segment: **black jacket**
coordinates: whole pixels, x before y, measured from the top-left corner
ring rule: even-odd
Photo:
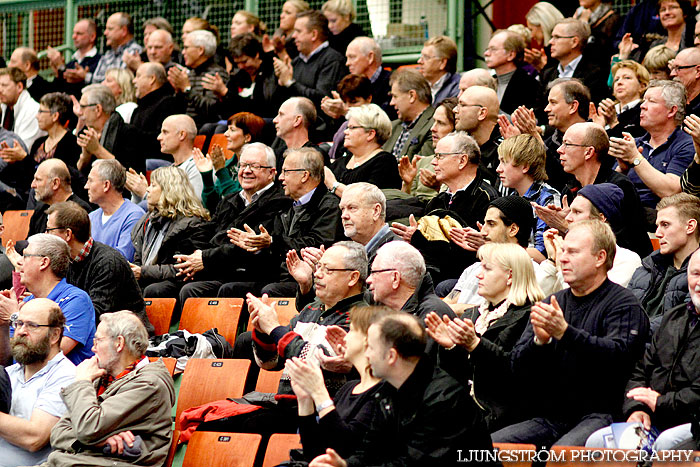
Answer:
[[[54,91],[53,83],[50,83],[44,79],[41,75],[36,75],[32,81],[31,85],[26,89],[30,95],[35,101],[39,102],[44,95]]]
[[[30,225],[27,238],[32,235],[41,233],[45,233],[47,225],[48,216],[46,212],[50,206],[42,202],[37,202],[37,204],[34,208],[34,211],[30,220]],[[71,201],[75,202],[83,208],[88,213],[92,211],[92,209],[89,204],[74,194],[73,194],[65,201]]]
[[[144,144],[140,149],[146,158],[161,158],[166,156],[162,155],[159,142],[157,137],[161,130],[161,126],[164,120],[169,116],[185,112],[185,101],[179,96],[173,95],[172,87],[168,85],[164,85],[159,88],[138,99],[137,102],[138,106],[133,112],[131,120],[131,124],[140,133],[140,137]]]
[[[698,365],[698,352],[700,352],[700,327],[697,326],[698,315],[691,301],[673,308],[665,314],[660,327],[653,337],[651,345],[646,351],[642,360],[637,364],[627,385],[625,392],[637,387],[648,387],[660,393],[656,403],[656,408],[653,412],[647,405],[630,398],[624,398],[623,409],[625,419],[634,411],[644,411],[651,416],[653,426],[662,431],[666,429],[686,423],[697,422],[700,411],[700,365]]]
[[[301,256],[300,249],[307,247],[329,247],[338,240],[342,238],[342,225],[340,220],[339,199],[335,194],[330,193],[322,182],[316,188],[310,200],[306,204],[298,206],[292,206],[288,211],[281,214],[275,219],[273,232],[270,232],[273,238],[273,242],[269,253],[273,255],[273,260],[281,261],[280,269],[283,280],[293,281],[288,272],[285,259],[288,251],[294,249]]]
[[[674,269],[672,254],[664,255],[658,250],[642,259],[642,264],[634,273],[627,287],[638,299],[651,319],[681,304],[686,302],[690,299],[687,281],[687,269],[691,254],[684,261],[680,269]],[[658,290],[669,268],[673,268],[670,274],[672,274],[664,292],[662,313],[657,313],[652,310],[647,309],[648,301]]]
[[[210,232],[216,229],[210,241],[212,247],[202,251],[204,270],[198,274],[195,280],[205,280],[214,279],[226,282],[236,280],[241,274],[245,274],[247,281],[259,280],[273,282],[278,272],[279,266],[277,261],[270,262],[270,256],[255,254],[244,251],[231,243],[227,235],[227,230],[234,228],[244,230],[245,223],[257,232],[261,223],[269,232],[273,232],[275,219],[290,208],[292,204],[291,198],[285,196],[280,185],[276,183],[246,207],[240,193],[227,195],[218,204],[216,213],[208,225]]]
[[[228,84],[228,92],[219,103],[221,115],[227,116],[237,112],[247,111],[264,118],[273,118],[277,115],[279,107],[285,100],[286,93],[281,89],[274,71],[273,62],[274,53],[265,53],[261,54],[262,63],[254,80],[255,87],[251,96],[246,98],[239,96],[239,87],[248,87],[252,84],[249,75],[245,72],[232,74]]]
[[[141,134],[132,125],[126,124],[117,111],[111,114],[109,118],[103,145],[105,149],[112,153],[115,157],[127,170],[131,168],[140,173],[145,173],[145,155],[142,151],[143,145]],[[92,164],[87,164],[82,170],[85,174],[90,171]]]
[[[142,286],[155,282],[167,280],[178,280],[174,266],[175,262],[173,255],[180,254],[192,254],[195,250],[206,248],[208,244],[208,236],[205,227],[206,220],[196,217],[185,217],[179,216],[170,222],[155,259],[155,264],[144,265],[144,242],[145,232],[148,224],[154,221],[150,213],[146,213],[134,226],[130,236],[135,249],[133,263],[141,267],[141,277],[139,281]],[[155,217],[156,222],[163,218]]]
[[[425,211],[427,215],[435,214],[441,217],[448,214],[459,222],[462,227],[470,227],[477,228],[477,222],[482,222],[489,204],[499,195],[494,188],[482,179],[479,172],[474,180],[463,190],[457,191],[453,196],[447,192],[440,193],[430,200]],[[460,247],[452,242],[434,241],[428,241],[420,231],[416,231],[411,239],[411,244],[420,250],[426,260],[426,268],[431,275],[434,283],[438,283],[446,279],[458,278],[464,269],[476,260],[475,254]]]
[[[471,380],[475,399],[485,413],[486,423],[491,433],[503,427],[523,420],[523,398],[513,397],[513,388],[518,386],[510,367],[510,359],[513,348],[529,323],[531,305],[527,303],[521,306],[511,305],[505,315],[492,323],[480,337],[480,342],[471,353],[460,347],[450,350],[441,348],[439,357],[443,360],[446,354],[461,353],[463,357],[463,365],[458,369],[460,374],[451,373],[457,380]],[[462,317],[475,323],[479,316],[479,307],[467,309]]]
[[[509,114],[513,113],[514,110],[521,105],[531,108],[536,106],[538,97],[541,92],[539,83],[535,78],[531,76],[522,68],[517,68],[514,72],[506,88],[500,103],[500,110]]]
[[[592,101],[596,104],[611,94],[607,85],[607,81],[609,72],[601,68],[598,63],[599,59],[592,54],[585,52],[573,73],[573,77],[580,80],[587,86],[590,91]],[[558,66],[556,59],[552,59],[552,66],[549,65],[542,70],[540,80],[543,89],[547,89],[547,85],[559,77]]]
[[[419,361],[413,372],[399,389],[395,389],[385,382],[385,396],[380,399],[380,412],[375,426],[370,431],[354,455],[347,459],[347,466],[443,467],[449,465],[458,465],[458,449],[465,453],[471,450],[492,450],[492,443],[479,409],[468,393],[468,389],[431,362],[425,355]]]
[[[117,250],[100,242],[94,241],[89,255],[81,261],[71,261],[66,279],[68,283],[85,291],[91,298],[96,314],[96,322],[99,322],[100,314],[123,310],[130,310],[139,316],[146,326],[149,335],[154,335],[154,329],[148,320],[145,311],[145,306],[141,290],[128,263],[122,254]]]

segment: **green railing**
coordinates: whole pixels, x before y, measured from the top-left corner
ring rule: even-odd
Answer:
[[[125,11],[133,16],[136,27],[136,41],[142,42],[142,22],[148,18],[156,16],[164,16],[178,32],[187,18],[193,16],[204,17],[220,29],[222,42],[228,43],[230,21],[237,10],[244,9],[254,12],[269,26],[268,30],[271,34],[278,25],[279,16],[284,0],[146,0],[0,0],[0,54],[7,59],[16,47],[25,45],[42,52],[49,46],[61,46],[68,56],[72,42],[72,27],[80,17],[93,17],[102,29],[109,15],[118,11]],[[356,22],[362,26],[367,34],[375,37],[382,46],[386,64],[416,63],[426,34],[431,36],[446,34],[456,40],[459,46],[463,43],[464,3],[460,0],[354,0],[357,12]],[[309,0],[312,8],[320,8],[325,0]],[[41,64],[43,69],[49,66],[45,58]],[[98,48],[103,49],[105,44],[99,43]]]

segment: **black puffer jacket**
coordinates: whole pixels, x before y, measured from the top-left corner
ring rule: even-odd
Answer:
[[[638,299],[652,320],[658,313],[652,313],[647,307],[649,299],[654,296],[669,267],[673,268],[673,255],[663,255],[657,250],[642,260],[642,265],[634,273],[627,287]],[[689,295],[687,281],[687,268],[690,255],[689,255],[667,284],[663,300],[663,313],[689,300]]]
[[[644,411],[651,416],[653,425],[663,430],[686,423],[697,422],[700,411],[700,347],[700,326],[697,326],[698,317],[692,302],[678,306],[667,312],[664,316],[660,327],[653,337],[651,345],[646,351],[643,358],[637,365],[626,387],[626,392],[637,387],[648,387],[660,393],[656,403],[656,410],[652,412],[647,405],[626,397],[622,408],[626,418],[634,411]]]

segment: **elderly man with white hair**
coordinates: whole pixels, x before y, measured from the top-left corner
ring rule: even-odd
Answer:
[[[186,113],[193,118],[199,128],[205,123],[218,121],[221,117],[218,107],[218,100],[213,91],[205,88],[203,82],[205,76],[218,74],[225,84],[228,80],[229,76],[225,69],[216,63],[214,59],[217,46],[216,38],[213,33],[203,30],[197,30],[186,35],[183,44],[183,55],[187,68],[176,66],[171,67],[168,71],[168,79],[176,93],[183,94],[187,104]]]

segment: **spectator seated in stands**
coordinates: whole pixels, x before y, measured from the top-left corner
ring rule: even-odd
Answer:
[[[38,137],[45,135],[44,131],[40,130],[36,117],[39,107],[38,102],[32,98],[26,88],[27,77],[20,69],[12,67],[0,69],[0,109],[2,113],[2,128],[16,133],[25,145],[22,149],[30,148]],[[18,150],[21,145],[15,144],[12,149]],[[17,158],[8,158],[11,162]],[[8,154],[2,159],[7,159]]]
[[[644,101],[641,105],[640,124],[647,132],[644,136],[635,140],[629,134],[621,138],[612,138],[610,142],[610,154],[618,160],[617,170],[627,175],[636,188],[647,215],[646,219],[649,230],[654,224],[655,207],[661,198],[680,192],[680,178],[692,161],[694,150],[691,136],[685,133],[681,127],[685,114],[686,93],[683,85],[675,81],[659,81],[651,83],[644,95]]]
[[[27,47],[18,47],[13,51],[8,64],[9,67],[15,67],[21,70],[27,78],[27,84],[26,88],[31,97],[38,103],[42,97],[53,90],[53,84],[46,81],[39,73],[39,60],[35,50]]]
[[[377,398],[382,392],[381,380],[372,374],[366,354],[367,331],[372,321],[389,311],[383,307],[355,307],[349,311],[350,326],[347,333],[338,328],[332,326],[328,328],[327,335],[338,355],[351,364],[361,379],[350,381],[340,388],[332,399],[325,385],[321,370],[302,359],[296,357],[286,360],[285,370],[289,375],[293,390],[298,400],[299,431],[303,448],[303,459],[310,461],[325,452],[326,448],[332,448],[342,456],[351,455],[376,420],[379,409]]]
[[[286,212],[279,215],[275,220],[273,228],[268,234],[262,227],[259,235],[247,229],[243,230],[234,229],[231,238],[232,243],[252,253],[262,250],[263,255],[269,255],[271,263],[279,265],[278,279],[262,287],[262,293],[274,297],[284,297],[294,295],[296,288],[296,284],[288,271],[285,259],[290,250],[294,250],[300,255],[303,248],[319,248],[324,245],[329,245],[342,238],[338,197],[328,191],[323,184],[323,160],[317,150],[310,148],[304,148],[295,150],[287,150],[282,170],[279,179],[286,195],[294,201],[294,205]],[[220,296],[240,296],[243,291],[225,285],[219,290]],[[262,279],[276,276],[275,271],[268,271]]]
[[[148,346],[148,334],[139,319],[128,310],[103,315],[96,334],[95,357],[78,366],[74,382],[63,389],[61,395],[67,409],[65,414],[52,430],[51,438],[53,450],[44,466],[85,464],[90,465],[109,463],[114,466],[124,467],[136,464],[155,465],[165,462],[171,442],[171,412],[176,398],[172,378],[162,361],[150,363],[144,354]]]
[[[228,74],[225,69],[216,63],[214,57],[216,53],[217,41],[213,33],[203,30],[198,30],[188,33],[183,39],[183,54],[185,65],[189,68],[189,72],[185,68],[178,66],[171,67],[168,72],[168,79],[176,93],[181,94],[186,102],[186,113],[195,120],[198,128],[207,123],[219,121],[221,116],[217,105],[218,101],[213,91],[206,89],[203,84],[205,76],[218,74],[225,84],[228,80]]]
[[[117,68],[126,69],[127,65],[123,60],[124,54],[140,54],[143,48],[134,41],[134,26],[132,18],[128,13],[122,12],[118,12],[111,15],[107,20],[104,32],[106,45],[111,48],[103,54],[92,74],[91,83],[100,84],[106,77],[107,71],[112,68]]]
[[[310,134],[317,119],[317,113],[316,108],[310,99],[303,97],[292,97],[284,102],[279,108],[277,115],[273,120],[277,138],[273,141],[272,146],[275,152],[277,163],[277,171],[280,172],[283,164],[285,151],[288,149],[298,149],[304,147],[314,148],[322,154],[325,165],[330,165],[330,161],[326,151],[321,148],[310,140]]]
[[[76,365],[92,356],[93,339],[95,332],[95,312],[88,293],[65,281],[70,261],[70,251],[65,241],[52,235],[41,233],[30,237],[22,257],[9,258],[19,264],[20,283],[31,294],[23,300],[27,302],[35,298],[47,298],[57,303],[61,308],[66,320],[66,326],[63,337],[60,342],[61,351]],[[8,317],[17,312],[19,308],[14,288],[8,297],[0,295],[0,309]]]
[[[694,355],[697,348],[697,333],[692,332],[698,314],[700,273],[700,254],[696,252],[691,255],[688,267],[688,284],[691,298],[665,313],[659,328],[653,336],[651,346],[645,353],[643,359],[638,362],[627,384],[625,401],[623,405],[623,414],[630,423],[640,423],[648,430],[653,427],[661,431],[653,444],[653,450],[665,450],[678,449],[677,445],[692,439],[691,424],[695,421],[693,416],[699,395],[696,383],[700,377],[694,363]],[[610,428],[604,428],[591,435],[586,443],[587,447],[609,447],[603,438],[610,432]]]
[[[21,187],[20,185],[25,176],[19,165],[15,166],[14,159],[19,160],[19,154],[26,153],[28,149],[16,133],[0,127],[0,202],[5,210],[10,209],[20,210],[26,208],[27,200],[26,202],[28,186]]]
[[[485,300],[480,306],[467,309],[459,318],[450,319],[431,313],[425,318],[428,334],[441,346],[439,355],[461,352],[463,361],[458,370],[451,374],[460,381],[471,381],[475,399],[483,410],[489,432],[521,420],[526,412],[526,402],[512,394],[518,383],[510,369],[510,353],[529,322],[531,306],[546,297],[537,283],[532,261],[523,248],[515,244],[489,243],[479,248],[478,254],[481,264],[478,278],[478,294]]]
[[[523,62],[525,50],[525,43],[522,37],[514,32],[506,30],[497,30],[492,36],[484,53],[486,65],[495,72],[498,84],[497,91],[500,110],[510,115],[521,105],[527,108],[535,108],[540,97],[540,83],[520,66]]]
[[[330,167],[325,169],[325,186],[340,198],[347,184],[358,182],[366,182],[374,184],[381,189],[386,188],[400,188],[401,182],[396,161],[392,154],[382,149],[383,145],[391,135],[391,123],[385,112],[375,104],[367,104],[362,106],[349,109],[346,115],[348,125],[345,131],[344,145],[349,153],[335,160]]]
[[[518,245],[523,248],[527,247],[533,228],[534,222],[528,215],[529,203],[524,198],[515,196],[495,198],[489,205],[479,232],[469,228],[460,231],[454,229],[452,238],[468,250],[476,251],[485,244],[492,243],[502,243]],[[478,275],[482,269],[481,263],[477,261],[466,268],[457,281],[446,281],[439,285],[440,294],[444,296],[444,290],[454,283],[453,288],[444,299],[458,314],[462,314],[468,307],[481,306],[484,302],[484,298],[479,292],[479,280]],[[533,266],[537,283],[547,296],[562,289],[562,280],[545,270],[546,263],[538,263],[533,259]]]
[[[700,85],[698,82],[698,68],[694,64],[700,62],[700,50],[696,47],[690,47],[680,51],[673,60],[669,63],[670,74],[671,78],[682,83],[686,90],[686,102],[685,115],[689,115],[693,114],[700,115]]]
[[[69,94],[78,98],[84,85],[92,81],[92,74],[95,70],[100,60],[101,56],[96,47],[97,35],[97,27],[94,19],[81,19],[74,24],[72,38],[75,51],[69,62],[65,63],[63,54],[50,46],[47,50],[47,55],[52,70],[55,76],[53,83],[55,89]]]
[[[210,225],[216,232],[210,232],[209,248],[196,250],[190,255],[179,254],[175,257],[178,262],[175,267],[185,281],[195,280],[186,284],[180,291],[180,303],[184,303],[188,297],[203,297],[216,295],[222,285],[227,282],[246,280],[250,278],[260,281],[271,281],[277,279],[279,261],[270,262],[267,255],[260,255],[242,248],[231,242],[234,230],[252,233],[255,228],[259,234],[250,236],[257,241],[265,237],[265,232],[274,232],[274,220],[290,208],[293,202],[291,198],[285,196],[281,186],[275,182],[275,157],[272,149],[261,143],[251,143],[243,147],[241,154],[238,179],[242,189],[239,193],[226,195],[219,203]],[[170,297],[174,296],[173,289],[164,289],[164,295],[156,295]],[[182,287],[179,279],[173,286]]]
[[[438,367],[423,353],[426,342],[426,333],[416,317],[400,312],[383,315],[369,327],[366,353],[373,375],[386,380],[386,386],[396,390],[391,396],[380,397],[381,410],[377,422],[351,457],[344,460],[331,448],[313,461],[311,465],[355,466],[366,465],[396,465],[409,466],[446,465],[454,463],[457,450],[485,449],[490,451],[493,447],[479,409],[466,387]],[[481,465],[490,465],[489,461]]]
[[[203,186],[200,196],[204,204],[210,211],[214,212],[221,198],[229,194],[234,194],[241,191],[241,187],[238,181],[239,163],[241,151],[244,145],[253,142],[259,142],[262,136],[265,123],[262,118],[249,112],[238,112],[230,117],[225,135],[227,140],[227,149],[234,153],[227,160],[222,149],[216,145],[205,157],[199,149],[195,148],[192,154],[195,163],[201,175]]]
[[[174,267],[174,254],[189,254],[208,245],[206,222],[210,220],[210,215],[196,196],[185,172],[174,166],[159,168],[152,172],[148,192],[148,211],[134,226],[131,232],[131,239],[135,252],[131,269],[146,297],[162,296],[160,288],[168,285],[170,280],[176,280],[177,271]],[[155,287],[155,293],[150,294]],[[174,296],[178,290],[173,290]]]
[[[418,69],[430,85],[432,100],[432,104],[436,105],[446,98],[451,97],[457,97],[459,93],[459,82],[461,77],[459,73],[456,73],[457,57],[457,46],[453,39],[443,35],[430,38],[423,45],[418,62]]]
[[[532,42],[526,50],[525,57],[525,61],[530,64],[539,72],[551,61],[551,38],[553,30],[557,23],[565,18],[564,16],[555,6],[548,2],[540,1],[533,5],[526,14],[526,23],[528,28],[532,33]]]
[[[435,110],[431,105],[432,100],[430,84],[417,70],[411,69],[393,71],[390,79],[391,91],[391,104],[396,110],[398,118],[391,123],[391,137],[383,144],[383,149],[393,154],[397,161],[403,156],[408,156],[411,160],[415,154],[430,155],[434,154],[430,129],[433,123],[432,118]]]
[[[594,0],[595,1],[585,3],[578,8],[572,17],[588,23],[591,32],[586,45],[586,53],[592,57],[597,58],[601,68],[607,67],[610,63],[610,59],[614,52],[613,43],[621,21],[620,15],[613,7],[610,1]]]
[[[380,106],[392,120],[396,118],[396,113],[394,108],[390,105],[391,95],[391,87],[389,83],[391,72],[382,67],[382,49],[372,37],[357,37],[350,42],[345,53],[346,61],[346,65],[351,74],[363,76],[369,79],[371,83],[372,102]]]
[[[610,228],[600,221],[581,221],[572,226],[565,238],[561,260],[565,281],[571,286],[532,306],[530,320],[532,325],[527,327],[511,353],[511,367],[518,385],[526,392],[520,400],[527,400],[530,419],[505,427],[491,434],[494,442],[529,443],[547,447],[554,445],[582,446],[591,433],[611,423],[619,408],[619,398],[635,364],[642,355],[649,331],[648,318],[632,293],[606,279],[613,262],[615,251],[615,238]]]
[[[86,185],[90,202],[98,205],[98,208],[90,213],[90,220],[92,228],[92,236],[96,241],[101,242],[120,251],[127,261],[133,261],[134,248],[131,242],[131,230],[144,213],[143,209],[128,200],[124,199],[122,194],[126,183],[126,170],[116,159],[95,161],[88,177]]]
[[[440,189],[441,185],[435,178],[435,174],[432,170],[433,154],[429,155],[414,155],[412,159],[403,155],[399,161],[399,173],[402,179],[402,186],[401,190],[408,194],[412,194],[422,201],[426,203],[437,194]],[[458,103],[457,97],[445,98],[436,108],[433,117],[433,124],[431,128],[431,136],[433,148],[437,145],[438,141],[448,134],[455,130],[455,109]]]
[[[162,124],[156,141],[160,144],[160,151],[173,157],[173,166],[182,169],[185,173],[194,191],[196,197],[199,201],[203,186],[202,177],[194,162],[194,142],[197,132],[194,120],[189,116],[182,114],[177,114],[166,117]],[[145,203],[141,200],[147,196],[146,190],[147,186],[146,178],[143,174],[139,174],[131,170],[126,175],[126,187],[132,194],[132,200],[143,207]]]
[[[589,184],[579,190],[576,197],[572,203],[566,220],[569,225],[584,220],[598,220],[608,223],[614,233],[620,225],[627,222],[622,209],[624,193],[618,186],[611,183]],[[642,264],[640,256],[635,252],[616,245],[615,257],[612,267],[608,272],[608,279],[617,284],[627,287],[634,273]],[[559,260],[562,252],[562,239],[554,229],[545,234],[545,242],[549,261],[541,263],[549,274],[556,273],[564,281]]]
[[[77,204],[71,201],[52,205],[48,210],[47,233],[60,237],[68,243],[72,260],[68,267],[67,282],[87,292],[92,301],[97,319],[103,314],[123,310],[130,310],[140,317],[150,334],[153,334],[154,330],[145,313],[145,306],[141,292],[127,261],[119,251],[95,240],[90,235],[90,219],[87,213]]]
[[[138,67],[134,80],[137,106],[133,111],[131,122],[142,134],[142,139],[146,145],[141,150],[144,158],[169,159],[163,155],[156,139],[166,118],[172,115],[184,113],[184,108],[181,102],[175,97],[167,79],[166,69],[159,63],[146,62]]]
[[[282,5],[279,22],[279,27],[271,38],[274,45],[274,51],[281,60],[285,61],[288,57],[290,60],[298,56],[298,51],[293,36],[295,22],[298,14],[310,9],[309,4],[304,0],[288,0]]]
[[[133,83],[134,77],[133,73],[129,69],[111,68],[107,71],[105,79],[101,84],[107,87],[111,91],[115,98],[116,106],[115,111],[120,114],[125,123],[131,123],[132,115],[137,106],[136,102],[136,91]]]
[[[477,228],[477,222],[482,220],[491,201],[498,196],[496,190],[478,176],[479,172],[480,151],[476,141],[464,132],[453,132],[441,139],[435,149],[435,156],[432,162],[437,181],[447,185],[447,190],[440,193],[429,201],[426,207],[426,215],[433,215],[441,218],[448,215],[464,228],[468,227]],[[392,231],[416,247],[424,256],[427,268],[432,277],[434,283],[458,277],[464,268],[476,260],[474,253],[466,250],[447,238],[441,240],[427,234],[427,223],[422,231],[418,229],[418,224],[411,214],[408,226],[397,223],[392,224]]]
[[[45,232],[48,218],[46,211],[52,205],[60,202],[69,201],[75,202],[87,212],[92,210],[89,204],[74,194],[71,188],[71,176],[67,166],[61,159],[47,159],[39,165],[34,175],[32,186],[36,203],[30,222],[28,236]]]
[[[179,50],[175,50],[175,45],[171,32],[167,30],[159,28],[149,34],[148,41],[144,40],[147,58],[148,60],[144,63],[151,62],[160,63],[164,68],[167,73],[176,63],[173,59],[174,55],[179,60],[183,60]],[[170,91],[172,89],[169,85]]]
[[[142,140],[138,132],[131,126],[125,123],[120,114],[116,110],[116,102],[111,91],[103,85],[95,84],[83,88],[79,106],[79,117],[84,123],[85,127],[78,134],[77,141],[82,150],[77,166],[84,174],[89,172],[94,159],[101,160],[105,159],[109,160],[116,159],[126,168],[141,172],[145,171],[145,159],[142,152]]]
[[[325,385],[331,397],[346,383],[347,361],[335,354],[335,348],[326,339],[326,330],[333,326],[338,326],[347,332],[350,310],[359,306],[368,306],[363,298],[362,289],[367,273],[367,258],[364,248],[355,242],[346,241],[335,244],[325,251],[315,270],[316,299],[293,318],[288,326],[280,326],[277,313],[267,297],[257,298],[248,293],[247,300],[254,331],[241,333],[236,340],[234,354],[236,358],[248,358],[262,368],[270,370],[283,368],[286,361],[297,356],[313,365],[322,364]],[[217,431],[235,431],[268,433],[297,431],[296,406],[285,399],[273,410],[259,410],[219,422],[208,422],[199,426],[198,430]],[[289,376],[283,373],[277,394],[293,394]]]
[[[603,128],[598,125],[589,122],[573,125],[567,130],[558,151],[563,169],[567,173],[572,175],[576,178],[563,189],[562,197],[565,208],[561,209],[551,206],[535,206],[536,214],[550,226],[564,233],[568,228],[565,218],[568,212],[567,206],[572,204],[576,195],[582,187],[594,184],[611,183],[621,188],[624,194],[621,212],[629,213],[626,221],[612,226],[620,245],[633,251],[642,257],[652,252],[644,224],[644,215],[638,195],[633,185],[626,176],[611,169],[608,156],[609,140]]]
[[[698,227],[700,220],[700,200],[696,197],[685,193],[681,193],[661,199],[658,205],[656,236],[659,240],[659,249],[643,259],[642,264],[634,273],[628,287],[640,301],[652,324],[652,330],[656,330],[665,312],[688,300],[687,273],[688,262],[692,253],[699,248],[700,234]]]
[[[328,21],[328,27],[330,34],[328,38],[329,46],[337,51],[344,56],[349,45],[355,38],[367,35],[359,24],[353,22],[356,18],[356,12],[352,1],[346,0],[328,0],[321,6],[321,11]]]
[[[499,164],[496,170],[503,186],[515,191],[519,196],[542,207],[551,205],[559,207],[561,203],[559,192],[546,183],[547,177],[545,168],[546,150],[540,139],[528,134],[511,137],[503,141],[498,148]],[[549,227],[546,222],[538,218],[533,210],[533,218],[535,222],[535,227],[528,242],[528,253],[540,263],[546,258],[546,251],[544,243],[543,234]]]
[[[45,461],[52,449],[50,442],[51,429],[65,412],[66,408],[60,394],[61,390],[75,380],[75,366],[61,351],[61,343],[66,322],[60,307],[54,301],[38,298],[26,304],[13,319],[3,313],[0,323],[0,342],[3,359],[11,385],[12,393],[12,403],[9,411],[2,415],[0,441],[0,449],[3,454],[3,464],[12,467],[38,464]],[[9,340],[9,326],[14,327],[15,335]]]
[[[373,99],[372,92],[372,84],[370,80],[364,76],[350,74],[343,77],[339,82],[337,88],[337,92],[333,91],[333,97],[324,97],[321,106],[322,111],[331,118],[336,119],[345,118],[348,110],[352,107],[357,107],[371,103]],[[334,160],[345,155],[348,152],[344,146],[345,130],[348,124],[346,119],[340,126],[333,136],[331,148],[329,152],[330,159]]]
[[[613,94],[615,101],[609,98],[603,99],[599,104],[596,111],[591,113],[590,117],[593,122],[605,127],[609,137],[622,137],[624,131],[636,138],[643,136],[646,131],[640,126],[639,121],[641,109],[641,99],[649,84],[650,78],[649,72],[643,65],[631,60],[625,60],[614,64],[611,71],[613,88]]]

